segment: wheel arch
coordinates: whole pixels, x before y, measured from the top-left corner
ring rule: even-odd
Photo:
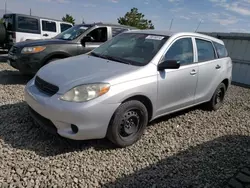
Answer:
[[[43,65],[47,64],[45,63],[52,59],[56,58],[61,59],[71,57],[71,55],[65,52],[57,52],[50,54],[43,59],[42,64]]]
[[[128,101],[135,100],[139,101],[144,104],[148,112],[148,120],[150,121],[152,119],[153,113],[153,106],[152,102],[147,96],[138,94],[139,95],[134,95],[127,98],[122,101],[121,104],[126,102]]]

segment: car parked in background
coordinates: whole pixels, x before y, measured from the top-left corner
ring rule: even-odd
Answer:
[[[27,74],[34,74],[43,66],[51,62],[56,60],[78,55],[87,53],[113,37],[125,31],[136,29],[128,26],[109,24],[97,23],[99,24],[84,24],[76,25],[54,37],[53,39],[21,42],[14,45],[9,52],[9,64],[13,67],[17,69],[22,73]]]
[[[71,23],[53,19],[27,15],[21,14],[5,14],[3,17],[3,24],[0,24],[0,47],[3,48],[10,49],[11,46],[16,43],[19,42],[28,40],[47,39],[54,37],[60,33],[68,29],[73,26]]]
[[[120,34],[87,54],[53,62],[41,68],[35,76],[27,84],[25,88],[25,99],[30,108],[30,114],[38,124],[50,131],[67,138],[76,140],[97,139],[107,137],[119,147],[126,147],[136,142],[142,135],[148,123],[161,116],[204,103],[212,110],[218,110],[223,103],[226,92],[231,83],[232,75],[232,62],[222,40],[196,33],[185,33],[159,32],[155,30],[140,30],[138,31],[128,31]]]

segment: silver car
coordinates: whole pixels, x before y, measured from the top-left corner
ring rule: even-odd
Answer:
[[[25,88],[25,99],[30,108],[30,113],[36,123],[47,129],[49,132],[58,134],[63,137],[75,140],[100,139],[106,137],[119,147],[125,147],[131,145],[140,139],[148,123],[156,118],[203,103],[212,110],[216,110],[221,107],[227,90],[231,83],[232,67],[232,62],[222,41],[212,37],[196,33],[181,32],[177,33],[155,31],[157,30],[139,30],[125,32],[118,35],[87,54],[56,61],[49,64],[40,69],[33,79],[28,82]]]

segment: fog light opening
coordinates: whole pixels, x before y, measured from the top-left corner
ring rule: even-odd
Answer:
[[[75,135],[78,131],[78,127],[76,125],[72,124],[71,123],[71,128],[74,134],[75,132]]]

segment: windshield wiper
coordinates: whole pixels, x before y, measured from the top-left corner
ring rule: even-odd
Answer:
[[[117,57],[110,56],[108,55],[104,55],[98,54],[94,52],[91,52],[90,55],[92,55],[96,57],[98,57],[109,60],[114,61],[121,62],[119,63],[129,64],[130,66],[131,62],[130,61]]]
[[[127,60],[117,57],[116,57],[105,55],[106,58],[110,60],[115,61],[122,63],[131,65],[131,62]]]

